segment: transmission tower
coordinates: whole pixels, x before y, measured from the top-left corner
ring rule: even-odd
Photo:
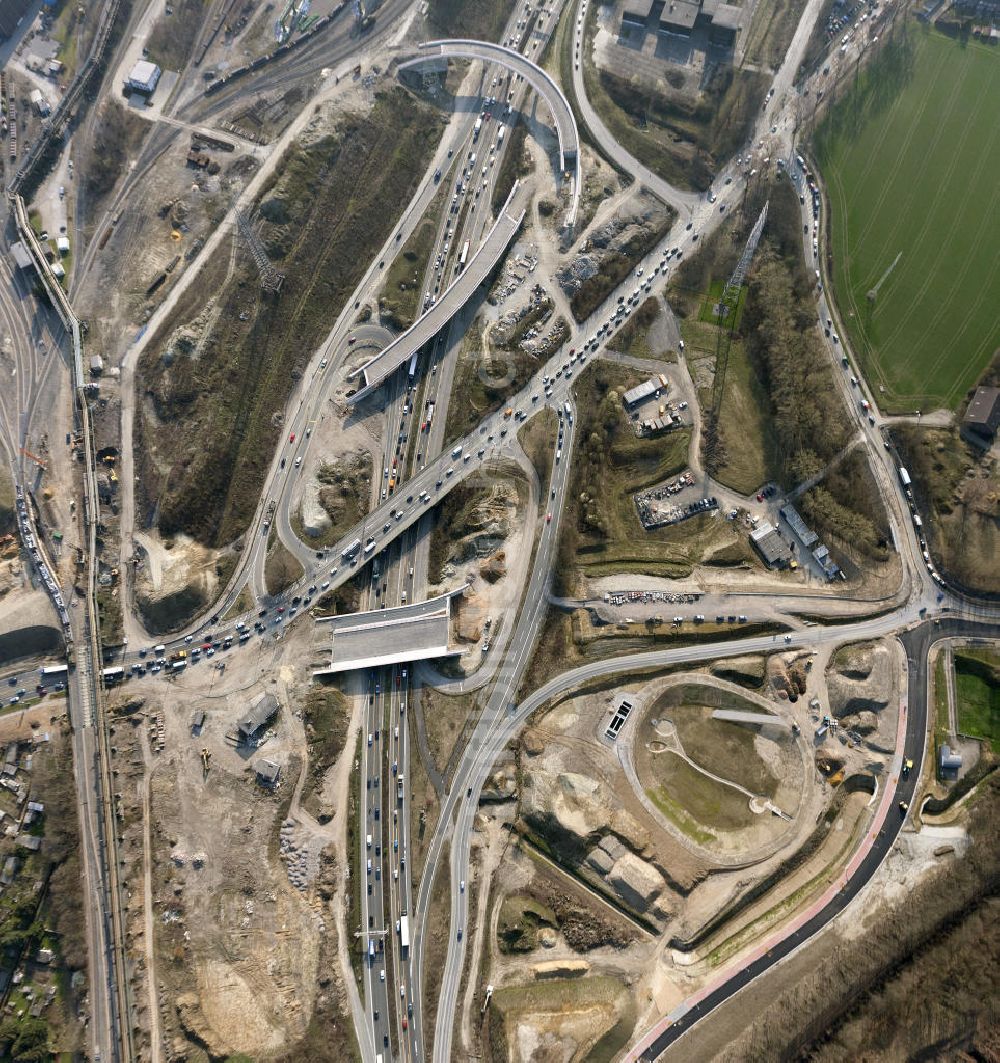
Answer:
[[[752,230],[744,250],[732,275],[723,290],[716,308],[718,324],[715,367],[710,407],[705,412],[702,436],[706,494],[709,488],[709,478],[724,461],[719,434],[719,419],[729,355],[738,313],[741,291],[766,220],[768,206],[766,202]]]
[[[275,270],[268,258],[265,250],[252,224],[243,211],[236,210],[236,219],[239,232],[247,242],[259,274],[262,288],[266,293],[275,294],[280,291],[285,275]]]
[[[711,409],[710,414],[713,422],[717,419],[721,404],[730,348],[735,329],[740,293],[757,247],[767,217],[768,201],[764,206],[752,230],[735,270],[724,288],[717,309],[719,324]],[[729,321],[726,327],[727,316]]]

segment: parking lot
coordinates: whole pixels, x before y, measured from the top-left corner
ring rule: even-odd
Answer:
[[[666,525],[676,524],[702,513],[715,512],[720,507],[716,497],[702,495],[700,486],[696,486],[693,474],[689,470],[679,476],[647,491],[636,494],[635,501],[640,521],[647,530]]]

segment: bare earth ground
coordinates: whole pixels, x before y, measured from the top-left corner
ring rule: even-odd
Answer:
[[[474,929],[490,949],[482,978],[504,987],[540,985],[539,979],[574,973],[598,990],[603,974],[623,979],[639,1018],[633,1033],[680,1002],[747,947],[818,895],[852,852],[872,814],[868,793],[845,794],[826,781],[828,761],[843,770],[840,778],[886,761],[876,748],[894,732],[902,661],[894,641],[844,657],[828,668],[830,654],[772,654],[762,687],[757,694],[704,675],[678,675],[566,700],[533,722],[521,739],[520,785],[534,787],[534,774],[585,776],[608,788],[616,815],[627,813],[640,825],[647,844],[641,853],[669,876],[672,884],[658,904],[672,912],[664,933],[654,937],[642,932],[630,947],[573,948],[559,932],[541,931],[534,951],[504,955],[499,949],[498,926],[506,897],[544,897],[536,885],[539,876],[576,896],[595,924],[614,912],[614,905],[529,846],[508,846],[501,860],[488,860],[484,871],[493,873],[488,924]],[[765,813],[757,827],[718,832],[718,858],[681,832],[665,830],[650,813],[622,770],[621,753],[603,738],[617,694],[631,690],[637,709],[616,742],[635,745],[637,762],[659,697],[672,686],[692,681],[729,692],[798,724],[801,734],[780,741],[758,735],[751,744],[760,760],[758,778],[773,777],[772,801],[793,816],[789,824]],[[864,696],[877,708],[875,729],[858,745],[839,732],[823,741],[813,739],[823,714],[838,710],[845,696],[841,687],[833,697],[827,690],[827,675],[844,684],[839,668],[862,672],[872,660],[878,662],[864,686]],[[507,1027],[506,1058],[532,1058],[560,1028],[564,1007],[550,1013],[543,993],[532,1006],[530,995],[517,1005],[517,1025]],[[693,938],[721,912],[733,908],[732,914],[691,952],[668,947],[671,940]],[[833,802],[837,803],[828,828],[797,863],[782,870],[783,862],[799,850]],[[759,900],[741,901],[751,885],[775,873],[779,876]],[[923,872],[934,846],[919,842],[922,857],[903,878],[906,883]],[[508,822],[507,804],[483,807],[481,818]],[[710,764],[713,749],[696,741],[689,751]],[[500,1035],[493,1025],[485,1048],[496,1058]],[[787,691],[798,675],[805,691],[790,701]],[[561,796],[565,823],[577,815]],[[492,787],[511,771],[500,766]]]
[[[250,645],[222,671],[206,660],[190,667],[182,678],[167,681],[153,676],[130,683],[125,713],[116,722],[118,768],[122,777],[126,871],[130,884],[130,937],[144,970],[155,963],[163,1044],[171,1052],[190,1049],[192,1039],[219,1055],[282,1053],[313,1033],[318,983],[332,976],[334,997],[343,1005],[340,976],[319,970],[343,912],[335,870],[344,827],[345,785],[353,756],[352,742],[331,770],[322,792],[338,813],[323,827],[298,806],[307,753],[300,708],[309,681],[307,665],[314,639],[304,619],[281,643]],[[280,711],[251,747],[235,743],[235,722],[265,690],[279,699]],[[142,794],[147,786],[153,823],[151,860],[153,949],[146,947]],[[255,779],[255,768],[266,758],[282,767],[278,787],[270,791]],[[192,717],[197,710],[207,713],[203,731],[193,733]],[[152,1010],[144,992],[140,1005],[147,1027]]]

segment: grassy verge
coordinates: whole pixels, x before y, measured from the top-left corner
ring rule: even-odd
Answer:
[[[300,372],[356,284],[375,249],[389,236],[399,208],[410,199],[438,139],[440,116],[399,88],[379,95],[369,115],[343,117],[332,134],[292,147],[260,204],[262,242],[273,264],[287,276],[278,298],[264,298],[252,266],[238,270],[230,286],[220,294],[221,316],[196,359],[179,329],[196,326],[200,306],[174,318],[150,346],[139,366],[140,388],[147,399],[137,423],[142,510],[158,514],[161,530],[184,530],[212,546],[230,542],[243,532],[251,517],[275,447],[284,431],[279,415]]]
[[[776,474],[780,467],[777,445],[768,412],[769,398],[763,384],[748,356],[744,344],[736,340],[730,348],[725,384],[719,418],[719,435],[726,462],[714,472],[720,483],[744,495],[750,495]]]
[[[164,13],[153,26],[146,41],[149,60],[166,70],[181,71],[189,59],[208,10],[203,0],[175,0],[171,14]]]
[[[415,712],[407,712],[412,754],[410,758],[410,773],[408,781],[410,792],[410,867],[414,891],[418,886],[422,876],[427,847],[433,835],[440,807],[438,798],[428,776],[417,742]]]
[[[717,839],[716,835],[703,827],[694,814],[672,794],[668,785],[665,783],[647,790],[647,795],[661,812],[665,816],[686,835],[699,844],[707,844]]]
[[[558,418],[552,409],[546,409],[526,423],[518,433],[518,441],[532,465],[538,477],[540,487],[539,510],[545,510],[548,501],[550,477],[557,438]]]
[[[334,685],[311,685],[306,697],[303,709],[306,736],[309,749],[309,767],[302,793],[302,803],[310,813],[322,822],[331,815],[333,811],[321,807],[318,794],[327,773],[341,755],[346,743],[349,714],[345,697]]]
[[[269,542],[267,558],[265,564],[265,583],[269,594],[274,595],[280,594],[302,577],[304,571],[302,565],[288,550],[272,530],[272,537]]]
[[[48,36],[62,44],[58,57],[63,64],[62,77],[67,84],[75,75],[81,59],[85,60],[89,54],[97,26],[98,20],[84,7],[70,3],[64,3],[54,21]]]
[[[476,710],[477,700],[475,694],[444,695],[425,687],[421,692],[428,747],[437,768],[445,778],[449,777],[451,764],[457,753],[461,752],[463,745],[461,738]]]
[[[439,189],[427,211],[389,267],[379,302],[380,314],[387,325],[400,331],[408,329],[414,322],[422,306],[421,288],[430,253],[433,248],[440,215],[447,201],[448,180],[444,178],[443,187]]]
[[[87,165],[82,176],[83,186],[93,201],[87,205],[91,216],[97,216],[96,206],[111,192],[118,180],[127,170],[128,160],[137,156],[142,143],[152,127],[151,123],[122,107],[115,100],[106,100],[99,109],[94,127]]]
[[[450,923],[450,842],[443,846],[437,874],[434,881],[430,896],[425,945],[425,1005],[428,1015],[436,1015],[442,986],[441,983],[451,930]]]
[[[734,782],[756,794],[773,797],[777,790],[778,780],[757,752],[755,732],[745,725],[710,718],[713,710],[722,708],[767,715],[759,704],[728,690],[696,684],[684,684],[666,690],[647,715],[652,718],[666,714],[673,722],[685,752],[699,767]]]
[[[941,746],[948,743],[950,739],[950,732],[947,687],[946,666],[946,654],[939,650],[935,664],[933,680],[933,702],[934,706],[933,737],[934,742],[933,759],[935,770],[939,760]]]
[[[427,9],[428,30],[437,37],[473,39],[494,41],[498,40],[515,6],[514,0],[476,0],[475,4],[464,0],[428,0]]]
[[[15,533],[17,526],[15,500],[14,481],[7,467],[0,469],[0,536]]]
[[[673,752],[669,751],[650,758],[650,771],[657,784],[648,791],[659,807],[662,799],[672,809],[674,821],[685,818],[676,814],[682,811],[698,826],[710,832],[716,830],[730,831],[750,826],[756,818],[749,808],[746,795],[735,789],[708,777]],[[684,829],[689,830],[693,824],[688,824]]]
[[[491,202],[493,213],[497,214],[506,201],[516,180],[530,172],[530,159],[525,152],[524,146],[528,130],[524,122],[518,121],[510,131],[505,152],[494,183]]]
[[[744,47],[744,62],[776,71],[782,62],[805,7],[805,0],[758,0],[754,8],[752,20],[746,32],[747,36]]]
[[[446,445],[465,435],[490,414],[502,408],[511,396],[524,387],[539,365],[539,359],[517,347],[512,350],[490,350],[484,358],[479,336],[473,333],[467,336],[460,353],[452,392],[454,400],[449,403],[445,433]]]
[[[984,651],[971,652],[962,651],[954,654],[958,723],[958,729],[962,734],[983,739],[990,744],[991,749],[1000,749],[1000,653]]]
[[[227,612],[223,615],[222,620],[224,622],[234,619],[251,610],[253,606],[253,599],[249,587],[245,586],[240,592],[236,600]]]
[[[924,532],[935,560],[950,580],[975,593],[1000,595],[1000,567],[995,563],[1000,551],[1000,494],[995,463],[967,444],[955,429],[922,428],[914,425],[898,424],[893,426],[891,434],[902,464],[910,473],[915,501],[924,521]],[[994,379],[991,373],[983,382]]]
[[[352,969],[359,988],[363,993],[363,967],[366,944],[364,936],[355,936],[355,930],[362,930],[362,890],[366,888],[366,878],[359,853],[360,839],[358,832],[358,810],[363,799],[360,772],[354,771],[349,789],[349,806],[347,812],[347,849],[349,880],[350,885],[347,894],[348,906],[346,916],[346,928]],[[363,735],[359,733],[356,742],[354,764],[360,764]]]
[[[122,644],[123,634],[123,619],[119,592],[118,588],[99,587],[96,593],[99,620],[101,647],[116,647]]]

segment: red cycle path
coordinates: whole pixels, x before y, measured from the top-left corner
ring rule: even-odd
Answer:
[[[636,1063],[647,1049],[672,1025],[701,1001],[724,985],[743,970],[764,956],[777,945],[795,933],[815,917],[844,889],[867,855],[882,828],[894,799],[899,776],[895,769],[889,778],[871,828],[863,842],[838,878],[812,905],[738,961],[706,986],[685,1000],[646,1033],[624,1058],[630,1063]],[[907,705],[901,702],[897,725],[896,745],[897,756],[901,756],[906,733]]]

